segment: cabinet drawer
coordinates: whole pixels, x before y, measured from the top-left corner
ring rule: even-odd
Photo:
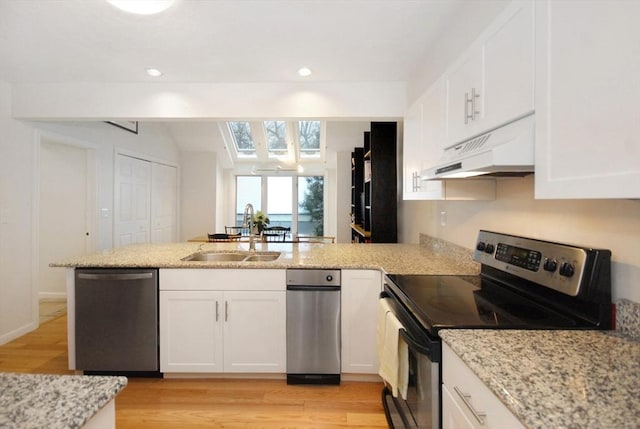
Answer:
[[[443,342],[442,352],[443,394],[448,393],[456,404],[458,409],[463,412],[467,421],[472,422],[474,427],[524,429],[524,427],[499,399],[451,349]],[[484,424],[480,423],[471,410],[471,406],[479,414],[486,414],[480,418],[484,419]],[[443,410],[443,415],[456,413],[452,409]],[[466,402],[462,399],[462,394],[467,395]],[[443,391],[446,387],[448,392]]]

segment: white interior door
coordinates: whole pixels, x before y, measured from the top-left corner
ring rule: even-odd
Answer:
[[[91,250],[90,225],[89,182],[89,149],[43,140],[40,146],[39,221],[39,298],[64,298],[66,294],[65,271],[58,268],[52,268],[47,265],[51,262],[82,255]]]
[[[135,243],[150,243],[151,209],[151,162],[142,160],[117,153],[115,166],[114,219],[114,247],[120,247]]]
[[[154,163],[152,165],[151,208],[151,243],[164,243],[176,241],[177,237],[177,167]]]

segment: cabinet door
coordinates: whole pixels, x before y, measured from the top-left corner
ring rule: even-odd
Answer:
[[[420,183],[419,176],[421,168],[421,161],[424,157],[423,150],[424,143],[422,133],[422,128],[423,104],[422,99],[418,99],[405,113],[403,120],[403,200],[410,200],[417,199],[420,189]]]
[[[263,292],[255,291],[247,291],[230,292],[226,291],[224,295],[225,301],[224,320],[224,372],[277,372],[281,373],[286,371],[286,292],[270,291]]]
[[[160,372],[194,372],[198,373],[213,372],[219,372],[223,370],[222,312],[223,296],[222,292],[204,291],[160,291]]]
[[[342,331],[342,373],[355,373],[378,374],[379,364],[376,349],[376,322],[378,301],[382,286],[381,271],[371,270],[342,270],[342,296],[341,309]]]
[[[444,108],[445,104],[444,79],[439,79],[429,90],[408,109],[404,119],[403,152],[404,182],[403,200],[438,200],[444,198],[444,184],[440,181],[423,181],[419,179],[421,171],[437,162],[441,155],[444,136]]]
[[[516,417],[464,362],[455,353],[447,344],[442,343],[443,411],[443,428],[451,427],[460,428],[474,427],[488,429],[508,428],[513,429],[524,429],[524,427]],[[447,390],[449,394],[449,398],[456,406],[446,405],[444,395]],[[444,426],[447,421],[451,422],[454,426]],[[478,422],[478,418],[482,419],[482,423]],[[464,400],[461,395],[466,395]],[[467,427],[466,423],[472,425]]]
[[[474,44],[446,74],[446,122],[445,137],[442,141],[442,149],[450,146],[476,134],[484,113],[482,107],[484,94],[483,77],[483,53],[480,46]]]
[[[637,51],[640,44],[640,28],[637,24],[637,18],[640,14],[640,2],[613,0],[605,2],[581,2],[579,7],[568,1],[536,1],[536,129],[535,198],[640,198],[640,120],[640,56]]]
[[[483,41],[484,63],[484,93],[481,99],[481,112],[483,112],[482,131],[493,128],[532,112],[534,108],[534,22],[533,1],[516,1],[503,12],[492,25],[490,30]]]
[[[452,394],[446,386],[442,384],[442,429],[475,429],[474,425],[468,420],[463,411],[456,402]]]

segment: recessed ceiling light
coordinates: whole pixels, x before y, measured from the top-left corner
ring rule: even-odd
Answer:
[[[159,13],[169,8],[176,0],[107,0],[112,6],[129,13],[144,15],[149,15]]]
[[[152,77],[158,77],[162,75],[162,73],[160,70],[153,68],[149,68],[145,70],[147,74]]]
[[[297,72],[299,76],[304,77],[310,76],[312,73],[312,72],[309,68],[305,67],[299,68]]]

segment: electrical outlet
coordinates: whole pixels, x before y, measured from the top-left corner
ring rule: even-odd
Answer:
[[[440,225],[442,226],[446,226],[447,220],[447,212],[445,211],[441,211],[440,214]]]

